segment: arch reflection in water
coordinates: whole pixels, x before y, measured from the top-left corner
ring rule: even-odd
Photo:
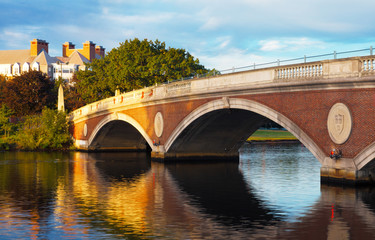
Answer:
[[[273,213],[282,218],[284,221],[293,222],[304,215],[319,200],[320,194],[320,164],[317,160],[303,145],[296,143],[289,143],[285,144],[253,144],[248,147],[242,148],[240,163],[239,168],[248,186],[251,190],[263,203],[267,208],[271,209]]]
[[[319,174],[306,175],[311,183],[306,185],[306,182],[293,175],[297,167],[315,168],[309,160],[302,164],[306,151],[299,145],[294,148],[279,145],[277,149],[264,146],[251,146],[252,150],[243,148],[240,162],[179,162],[164,164],[150,162],[144,153],[131,154],[117,153],[95,154],[79,153],[61,156],[47,154],[43,155],[25,153],[21,156],[0,154],[0,235],[2,239],[26,238],[43,239],[67,238],[80,239],[84,238],[99,239],[127,238],[140,239],[254,239],[370,239],[374,238],[375,206],[374,193],[369,189],[345,189],[319,185]],[[295,200],[281,201],[270,192],[278,190],[279,197],[291,196],[305,200],[303,204],[296,204]],[[298,164],[289,159],[280,160],[282,153],[286,153],[293,149]],[[269,183],[262,184],[255,182],[263,177],[270,177]],[[272,155],[277,155],[278,160],[272,160]]]
[[[228,225],[253,225],[259,228],[273,217],[259,206],[259,202],[249,196],[237,168],[238,163],[212,164],[184,165],[180,168],[174,164],[166,165],[158,163],[152,163],[142,162],[147,157],[139,158],[140,154],[133,159],[128,156],[125,160],[123,154],[78,154],[74,160],[72,181],[67,189],[72,189],[72,194],[62,191],[58,191],[59,203],[75,202],[76,210],[82,214],[85,220],[93,221],[109,234],[137,236],[139,238],[155,236],[164,237],[168,236],[174,239],[201,239],[205,238],[222,239],[230,236],[239,239],[248,238],[250,233],[249,229],[228,228]],[[230,204],[233,199],[224,196],[228,190],[239,184],[240,188],[234,190],[232,196],[238,199],[238,192],[251,202],[239,201],[234,205]],[[195,175],[194,180],[206,182],[204,185],[188,181],[184,184],[184,177]],[[61,219],[64,213],[73,209],[64,209],[65,204],[59,204]],[[246,213],[241,219],[237,219],[238,212],[246,209]],[[228,173],[229,181],[217,176],[222,176],[223,170]],[[216,191],[215,184],[225,188],[225,191]],[[205,189],[212,189],[211,194],[203,196]],[[120,172],[128,172],[133,174],[118,175]],[[212,202],[212,196],[216,196],[217,203]],[[109,169],[116,169],[113,175],[109,172]],[[210,167],[212,174],[207,175],[207,171]],[[261,234],[267,236],[266,232]],[[196,196],[201,200],[197,201]],[[221,181],[211,181],[216,179]]]

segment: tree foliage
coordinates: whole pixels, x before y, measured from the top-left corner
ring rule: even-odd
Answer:
[[[69,132],[69,125],[66,117],[66,113],[60,111],[44,108],[41,114],[37,115],[31,115],[26,117],[24,122],[18,133],[17,140],[17,145],[23,149],[30,150],[53,149],[60,149],[65,147],[69,147],[71,140]]]
[[[6,86],[4,94],[5,99],[4,100],[8,107],[14,111],[16,116],[20,116],[31,115],[42,111],[43,107],[48,106],[54,106],[57,98],[53,91],[54,85],[53,83],[47,75],[39,71],[31,71],[22,74],[6,82]]]
[[[0,132],[4,134],[4,137],[9,137],[10,133],[13,129],[16,126],[10,122],[10,118],[14,113],[14,111],[10,109],[4,104],[2,104],[0,108]]]
[[[209,71],[199,64],[199,60],[194,58],[191,54],[184,49],[167,48],[164,42],[154,41],[145,39],[141,41],[136,38],[132,40],[127,40],[118,47],[111,50],[105,58],[94,61],[88,65],[89,71],[81,71],[77,73],[77,88],[82,97],[87,103],[99,100],[108,97],[113,96],[117,88],[122,92],[129,91],[153,85],[157,83],[162,83],[171,80],[194,76],[198,74],[204,74]]]
[[[5,96],[4,95],[5,90],[6,86],[6,78],[5,76],[0,74],[0,105],[2,105],[4,101]]]

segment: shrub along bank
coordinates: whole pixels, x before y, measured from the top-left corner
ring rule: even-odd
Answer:
[[[44,108],[40,114],[26,116],[17,121],[9,121],[9,116],[12,115],[3,104],[3,106],[0,110],[0,131],[3,135],[0,141],[0,149],[5,150],[13,149],[30,150],[58,150],[69,149],[72,144],[71,138],[69,132],[69,124],[67,118],[66,113],[52,109]]]

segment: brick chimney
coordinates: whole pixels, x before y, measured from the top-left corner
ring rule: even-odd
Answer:
[[[105,56],[105,48],[104,48],[101,46],[96,46],[95,49],[96,54],[100,56],[102,57],[100,58],[104,58]]]
[[[63,57],[69,57],[73,52],[75,48],[75,45],[70,42],[65,42],[62,47],[63,47],[62,51],[63,55]]]
[[[44,40],[37,39],[33,39],[33,40],[29,42],[31,43],[30,50],[30,55],[33,56],[37,56],[42,50],[43,48],[48,54],[48,45],[49,43]]]
[[[85,41],[87,42],[83,43],[83,47],[82,51],[80,51],[82,55],[86,57],[89,61],[93,61],[91,60],[95,59],[95,43],[94,43],[91,41]]]

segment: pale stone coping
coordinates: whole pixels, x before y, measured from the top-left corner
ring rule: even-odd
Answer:
[[[114,113],[109,115],[104,118],[98,123],[93,131],[90,136],[87,142],[87,148],[89,147],[102,127],[108,123],[115,120],[120,120],[128,123],[137,129],[138,131],[144,138],[152,149],[154,151],[156,150],[155,145],[154,147],[153,142],[149,136],[140,124],[134,119],[126,114],[114,112]]]
[[[359,58],[359,57],[343,59],[314,62],[261,69],[214,76],[204,78],[179,81],[146,88],[126,93],[89,104],[81,108],[74,111],[70,114],[70,119],[75,121],[87,115],[96,114],[100,114],[100,112],[107,111],[123,106],[165,99],[178,98],[182,96],[186,96],[198,94],[213,94],[221,92],[227,92],[231,90],[246,89],[251,90],[255,88],[272,88],[276,91],[280,91],[279,86],[288,87],[284,83],[293,84],[293,82],[299,82],[304,79],[308,80],[314,83],[318,82],[322,82],[326,79],[361,77],[361,72],[375,74],[374,67],[375,57],[368,56]],[[293,75],[287,79],[278,79],[278,71],[285,69],[306,69],[312,66],[321,66],[321,74],[313,78],[308,76],[302,77]],[[370,67],[363,67],[364,64],[368,66]],[[309,83],[303,80],[303,83]]]
[[[353,160],[358,170],[360,170],[363,168],[374,159],[375,159],[375,142],[371,144],[359,153]]]
[[[305,133],[295,124],[285,116],[270,108],[254,101],[244,99],[234,98],[222,98],[224,99],[215,100],[207,103],[199,107],[192,112],[179,123],[179,124],[174,130],[164,145],[166,152],[167,152],[177,138],[187,126],[188,126],[194,121],[205,114],[216,110],[228,108],[247,110],[261,115],[279,124],[285,128],[301,141],[319,161],[322,165],[325,157],[324,153],[313,141],[309,136]]]
[[[88,148],[88,144],[86,140],[77,140],[76,138],[75,142],[75,146],[79,149],[86,149]]]
[[[359,170],[356,165],[353,159],[347,158],[345,158],[333,159],[329,157],[325,157],[322,164],[322,167],[326,167],[334,169],[339,169],[352,170],[354,171]]]

